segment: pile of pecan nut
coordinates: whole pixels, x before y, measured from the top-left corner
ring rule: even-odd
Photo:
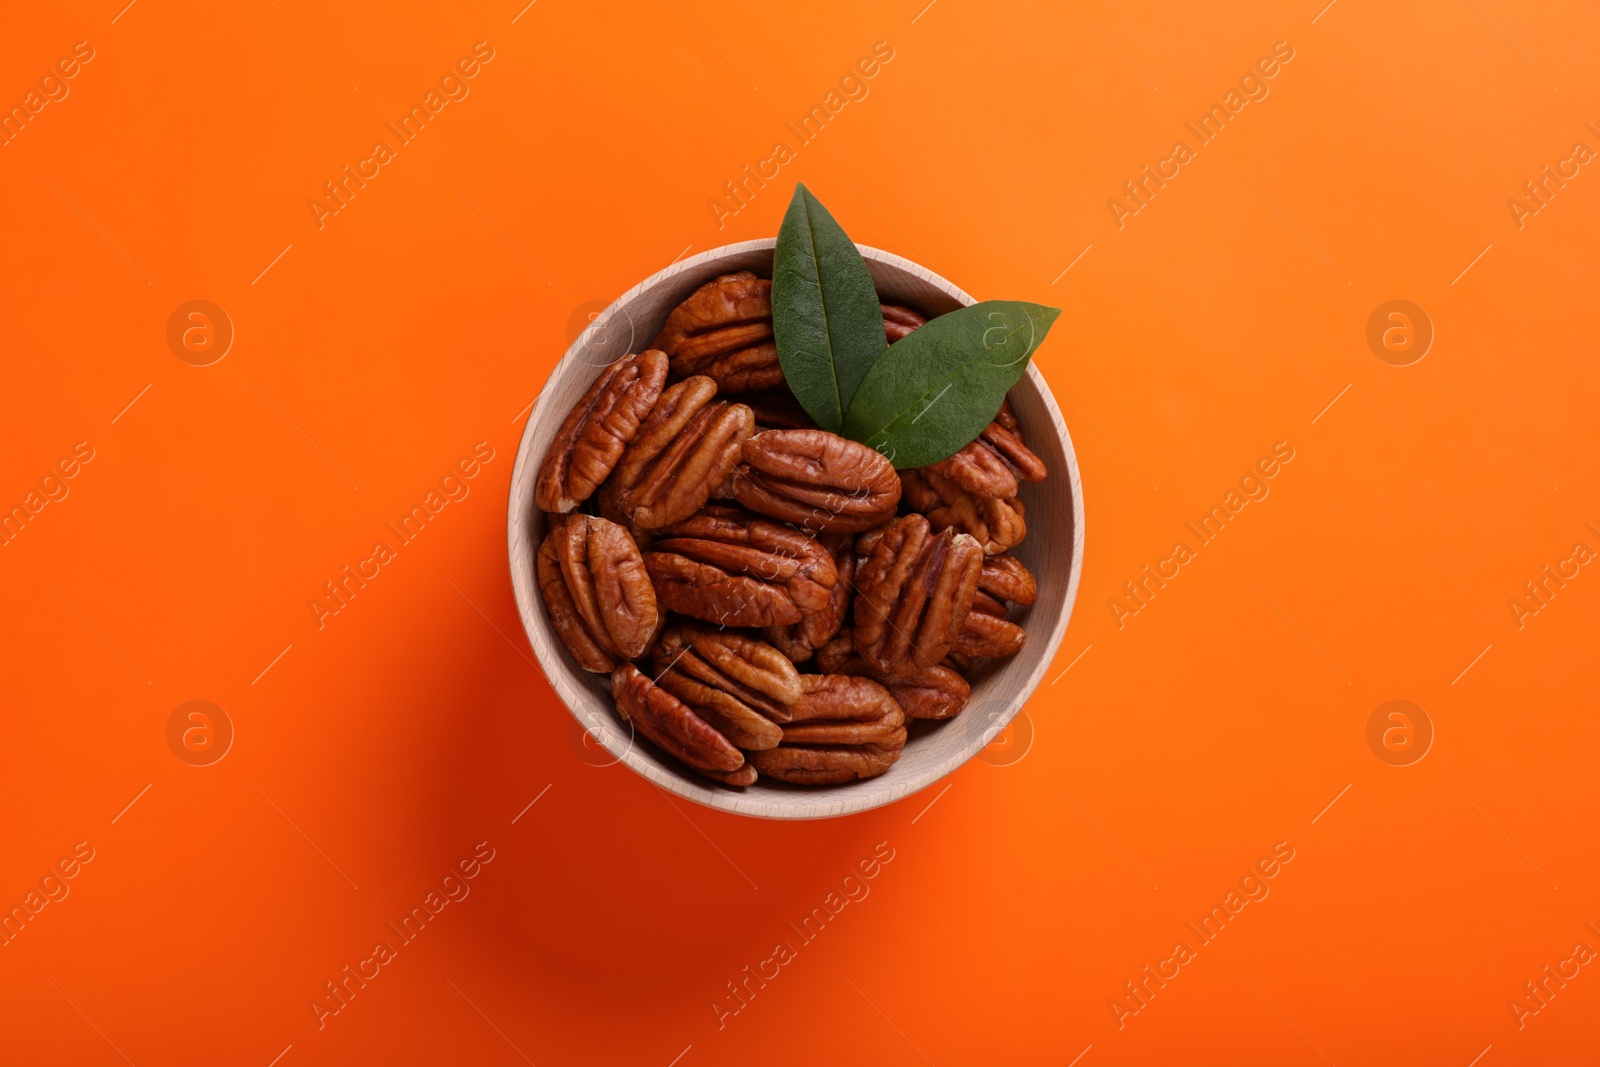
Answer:
[[[939,464],[899,472],[874,449],[817,428],[786,388],[774,343],[769,282],[747,271],[720,276],[676,307],[649,349],[609,364],[563,422],[541,464],[535,498],[549,529],[537,555],[537,581],[553,627],[583,670],[609,674],[617,710],[635,731],[703,776],[728,786],[748,786],[761,777],[802,785],[839,784],[882,774],[898,759],[913,720],[944,720],[959,714],[971,695],[965,675],[979,658],[1012,656],[1024,645],[1025,630],[1005,616],[1037,598],[1035,577],[1009,552],[1026,534],[1018,483],[1043,481],[1046,466],[1026,445],[1008,401],[978,438]],[[887,339],[897,342],[926,321],[915,311],[882,307]]]

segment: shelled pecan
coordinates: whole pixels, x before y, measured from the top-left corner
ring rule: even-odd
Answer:
[[[925,515],[935,530],[954,528],[975,538],[987,555],[1003,553],[1023,540],[1026,533],[1023,504],[1019,497],[1003,498],[973,494],[930,468],[900,471],[904,499],[915,510]]]
[[[856,532],[880,525],[893,517],[901,494],[900,482],[890,461],[869,447],[823,430],[766,430],[744,441],[742,460],[733,477],[732,490],[739,502],[752,511],[812,530],[834,532]]]
[[[654,349],[639,355],[626,355],[606,368],[563,421],[546,453],[535,486],[535,504],[540,511],[563,514],[570,512],[593,493],[611,472],[645,416],[662,392],[668,368],[668,356]]]
[[[638,732],[682,761],[700,770],[724,773],[738,771],[746,758],[729,740],[698,716],[671,693],[660,687],[630,663],[624,663],[612,673],[612,693],[622,717],[634,725]]]
[[[739,393],[773,388],[784,381],[773,336],[770,280],[757,278],[751,270],[722,275],[698,289],[673,310],[651,346],[663,350],[670,357],[673,377],[703,374],[713,378],[722,392]]]
[[[874,545],[873,553],[858,573],[854,623],[855,647],[874,670],[905,677],[937,664],[953,646],[969,613],[981,568],[982,550],[972,537],[947,529],[937,534],[931,532],[928,520],[919,514],[898,518]]]
[[[794,663],[801,663],[811,658],[816,649],[833,639],[843,625],[848,615],[856,562],[856,552],[852,536],[845,534],[822,534],[818,541],[830,552],[835,565],[837,576],[826,607],[792,625],[769,627],[764,631],[766,639]]]
[[[661,604],[669,610],[723,625],[761,627],[792,624],[827,607],[838,574],[831,557],[817,541],[793,529],[732,508],[708,506],[691,518],[664,529],[643,558]]]
[[[643,421],[601,491],[600,509],[643,530],[655,530],[688,518],[704,505],[734,470],[754,429],[752,410],[742,404],[715,400],[716,384],[708,376],[696,375],[668,387]]]
[[[577,514],[560,519],[545,537],[537,556],[537,578],[555,632],[584,669],[601,674],[612,670],[618,661],[643,656],[664,616],[637,547],[625,529],[603,518]]]

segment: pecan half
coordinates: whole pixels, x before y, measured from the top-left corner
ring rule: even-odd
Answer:
[[[899,479],[890,461],[869,447],[820,429],[766,430],[744,441],[742,462],[733,476],[732,491],[741,504],[752,510],[798,526],[820,531],[863,531],[893,518],[901,493]]]
[[[1037,600],[1037,584],[1035,578],[1021,562],[1013,556],[1003,554],[985,557],[979,580],[979,589],[998,600],[1007,601],[1022,606],[1029,606]]]
[[[857,650],[873,669],[904,678],[935,665],[945,656],[961,632],[971,606],[981,568],[982,550],[973,538],[950,529],[934,535],[926,518],[913,514],[896,520],[877,542],[872,555],[856,576],[857,596],[854,614],[854,639]]]
[[[924,719],[937,720],[952,718],[963,710],[970,698],[971,690],[965,679],[953,669],[942,664],[931,667],[908,677],[898,677],[874,671],[852,648],[827,669],[835,673],[867,676],[885,686],[908,720]]]
[[[774,722],[788,722],[792,716],[790,709],[804,694],[801,677],[787,658],[770,645],[745,634],[692,623],[673,626],[664,632],[652,655],[658,673],[673,671],[730,694],[746,706],[759,711]]]
[[[605,519],[576,513],[561,520],[550,530],[539,549],[536,567],[540,589],[554,629],[583,669],[598,673],[611,672],[617,661],[637,658],[646,651],[663,617],[638,548],[625,529]]]
[[[953,455],[924,469],[948,479],[969,493],[979,496],[1005,498],[1016,497],[1019,481],[1040,482],[1049,474],[1042,460],[1024,445],[1019,436],[996,421],[992,421],[977,438]]]
[[[627,355],[605,368],[560,426],[546,453],[535,486],[535,503],[540,511],[568,514],[597,489],[614,468],[643,418],[661,394],[669,364],[666,353],[652,350],[639,355]]]
[[[870,677],[841,673],[801,675],[802,696],[791,706],[792,724],[810,722],[843,720],[861,722],[877,721],[900,711],[899,707],[886,687]],[[786,740],[791,723],[784,726]]]
[[[974,610],[967,615],[963,628],[952,649],[958,655],[970,658],[1010,656],[1021,650],[1027,636],[1023,628],[999,616]]]
[[[908,720],[940,720],[952,718],[962,711],[970,699],[971,689],[966,680],[952,669],[941,665],[936,665],[907,678],[892,679],[886,684]]]
[[[691,518],[664,529],[643,558],[660,603],[670,610],[730,627],[762,627],[792,624],[827,607],[838,574],[830,555],[817,541],[795,530],[732,508],[709,506]]]
[[[988,614],[999,617],[1004,617],[1008,609],[1006,604],[982,590],[981,586],[975,595],[972,607],[972,612]]]
[[[698,773],[705,777],[725,785],[737,787],[744,787],[754,784],[758,778],[758,774],[754,765],[747,762],[742,766],[733,772],[725,772],[709,771],[697,768]]]
[[[887,342],[891,344],[903,338],[920,326],[925,324],[927,320],[911,309],[893,305],[880,304],[882,315],[884,320]]]
[[[776,747],[783,737],[782,728],[747,705],[731,692],[702,681],[673,666],[655,677],[656,684],[675,696],[738,748],[750,750],[758,750]]]
[[[762,776],[793,784],[808,785],[834,785],[878,776],[887,771],[899,757],[903,747],[903,736],[898,744],[849,747],[816,747],[781,745],[776,749],[750,753],[748,758]]]
[[[904,497],[913,509],[926,515],[934,530],[955,528],[974,537],[988,555],[1001,554],[1022,541],[1026,533],[1023,504],[1019,498],[1006,499],[974,495],[930,468],[900,471]]]
[[[770,281],[758,278],[749,270],[721,276],[697,290],[672,312],[651,346],[667,352],[675,378],[702,373],[714,379],[722,392],[737,393],[773,388],[784,381],[776,350],[771,316]]]
[[[630,663],[624,663],[612,673],[612,692],[620,714],[642,734],[670,754],[697,769],[724,773],[738,770],[744,764],[744,757],[729,741],[668,691],[658,686]]]
[[[746,405],[714,400],[717,386],[709,377],[696,375],[667,388],[641,425],[600,494],[602,511],[611,512],[643,530],[654,530],[684,520],[704,505],[732,472],[740,459],[742,446],[754,431],[753,415]]]
[[[849,535],[823,534],[819,541],[830,551],[836,568],[837,578],[826,607],[790,626],[768,627],[764,633],[765,638],[794,663],[804,662],[813,655],[814,651],[835,637],[847,617],[856,562],[856,550]]]
[[[857,678],[850,681],[872,685],[882,691],[882,699],[888,710],[878,718],[864,721],[852,720],[820,720],[787,724],[781,728],[784,744],[844,745],[903,745],[906,735],[904,713],[886,689],[864,678]]]

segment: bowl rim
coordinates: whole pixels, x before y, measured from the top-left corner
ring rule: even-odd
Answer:
[[[1072,439],[1054,397],[1036,361],[1030,360],[1026,373],[1037,390],[1059,440],[1065,459],[1070,490],[1074,541],[1065,596],[1045,642],[1045,652],[1019,686],[1003,713],[990,712],[990,726],[971,744],[920,771],[908,781],[879,791],[800,790],[760,799],[710,783],[700,784],[683,775],[666,771],[641,754],[632,737],[624,738],[616,728],[601,730],[598,739],[614,760],[663,790],[708,808],[744,816],[784,821],[832,818],[867,811],[902,800],[940,781],[981,752],[1022,710],[1056,657],[1074,609],[1082,575],[1085,538],[1084,503],[1080,471]],[[514,464],[507,506],[508,562],[519,618],[539,671],[580,729],[594,736],[595,732],[576,705],[580,695],[568,680],[546,670],[540,648],[541,601],[533,574],[534,489],[540,457],[532,456],[532,441],[541,403],[553,382],[573,361],[580,361],[587,341],[581,332],[551,369],[527,415]],[[629,318],[623,309],[643,294],[680,275],[703,271],[729,258],[775,249],[776,239],[769,237],[721,245],[668,265],[623,292],[592,321],[592,330],[604,330],[619,313]],[[922,265],[891,252],[858,243],[863,258],[914,276],[965,306],[978,302],[962,289]],[[566,653],[556,641],[555,655]],[[636,333],[631,348],[640,351]],[[519,568],[519,556],[529,562]]]

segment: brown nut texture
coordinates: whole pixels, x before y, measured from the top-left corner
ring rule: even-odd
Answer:
[[[696,768],[697,772],[703,776],[724,785],[739,787],[744,787],[754,784],[758,778],[755,766],[747,762],[736,770],[731,772],[708,771],[703,769]]]
[[[951,456],[924,469],[950,480],[967,492],[980,497],[1010,498],[1017,495],[1019,481],[1040,482],[1046,478],[1048,472],[1042,460],[1022,443],[1020,437],[993,420],[982,432],[979,437]]]
[[[738,770],[744,763],[744,756],[724,737],[668,691],[660,687],[630,663],[623,663],[612,674],[612,691],[619,713],[644,736],[675,757],[697,769],[724,773]]]
[[[787,724],[781,727],[784,744],[845,745],[903,745],[906,737],[904,713],[885,688],[884,698],[890,710],[876,719],[863,721],[849,720],[820,720]]]
[[[995,555],[1005,552],[1022,541],[1026,533],[1023,504],[1019,498],[1006,499],[974,495],[930,467],[900,472],[905,500],[917,511],[925,515],[935,530],[954,528],[975,538],[987,555]]]
[[[848,673],[844,667],[853,661],[862,662],[854,646],[853,628],[847,625],[841,627],[838,633],[831,639],[816,649],[812,661],[818,670],[826,674],[839,673]]]
[[[869,447],[820,429],[766,430],[744,441],[742,462],[733,476],[732,491],[741,504],[753,511],[814,531],[859,532],[879,525],[893,517],[901,495],[900,481],[890,461]]]
[[[710,506],[685,521],[663,529],[643,559],[660,603],[669,610],[726,626],[761,627],[792,624],[827,607],[838,575],[831,556],[816,540],[790,528],[732,508]]]
[[[958,655],[970,658],[988,657],[993,658],[1015,655],[1025,644],[1026,633],[1022,627],[994,614],[974,611],[967,615],[963,628],[952,649]]]
[[[948,529],[934,535],[926,517],[912,514],[896,520],[877,542],[872,555],[858,573],[853,635],[857,650],[873,669],[903,678],[936,665],[954,645],[969,614],[981,568],[982,550],[974,538]]]
[[[653,661],[659,675],[672,670],[729,694],[748,707],[759,711],[774,722],[787,722],[791,717],[790,707],[802,698],[803,688],[801,677],[785,656],[769,644],[746,634],[687,622],[667,628],[653,650]]]
[[[639,355],[628,355],[606,367],[562,423],[545,454],[535,487],[535,506],[543,512],[566,514],[588,498],[613,470],[640,423],[660,395],[666,379],[669,359],[665,353],[653,350]]]
[[[985,557],[979,580],[979,589],[998,600],[1005,601],[1025,607],[1033,604],[1037,598],[1037,583],[1035,578],[1021,562],[1013,556],[1003,554]]]
[[[839,534],[823,534],[819,540],[832,556],[837,576],[826,607],[790,626],[769,627],[763,632],[766,639],[794,663],[801,663],[811,658],[814,652],[836,636],[848,616],[856,559],[855,548],[851,536]]]
[[[601,674],[612,670],[618,661],[643,656],[663,617],[638,548],[625,529],[605,519],[576,513],[563,519],[551,528],[539,549],[536,566],[538,582],[553,628],[583,669]]]
[[[925,318],[913,310],[900,306],[880,304],[882,315],[884,320],[887,342],[891,344],[903,338],[926,322]]]
[[[749,270],[721,276],[697,290],[674,310],[651,346],[668,353],[674,378],[703,373],[715,380],[722,393],[738,393],[774,388],[784,381],[776,350],[771,316],[770,281],[758,278]]]
[[[875,777],[887,771],[899,757],[903,748],[903,737],[899,744],[850,747],[816,747],[781,745],[776,749],[749,753],[748,758],[762,776],[797,785],[834,785]]]
[[[752,412],[746,405],[714,400],[717,386],[709,377],[696,375],[667,388],[641,424],[601,492],[601,510],[644,530],[654,530],[687,519],[702,507],[733,471],[741,458],[743,445],[755,430]]]
[[[981,586],[975,595],[972,607],[972,612],[988,614],[999,617],[1004,617],[1008,609],[1006,604],[983,591]]]
[[[726,689],[709,684],[674,666],[656,675],[655,683],[675,696],[738,748],[752,750],[773,748],[782,741],[782,728],[752,708]]]
[[[880,720],[900,710],[887,687],[870,677],[840,673],[836,674],[801,674],[802,697],[791,706],[792,723],[838,720],[863,722]],[[786,738],[789,724],[785,724]]]
[[[954,670],[941,664],[904,678],[875,672],[852,648],[848,657],[840,660],[830,669],[836,673],[866,675],[887,688],[908,721],[920,719],[937,720],[952,718],[962,711],[970,699],[971,689],[966,680]]]

